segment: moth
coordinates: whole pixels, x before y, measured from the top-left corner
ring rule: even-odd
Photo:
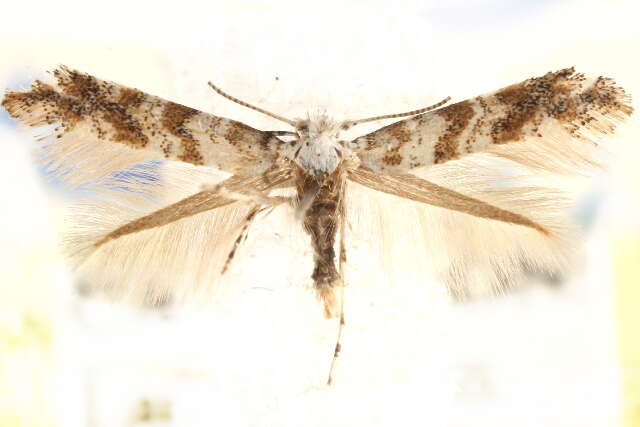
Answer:
[[[431,257],[445,259],[440,275],[455,292],[463,293],[469,282],[484,282],[497,289],[524,269],[542,270],[563,267],[571,248],[569,227],[563,216],[562,194],[542,185],[503,184],[491,174],[496,164],[518,169],[523,177],[574,174],[582,168],[598,165],[598,140],[633,112],[630,97],[608,77],[587,78],[572,68],[547,73],[475,98],[444,106],[449,98],[431,106],[403,113],[351,120],[335,120],[323,113],[290,120],[242,101],[209,83],[213,90],[232,101],[285,123],[291,129],[263,131],[233,120],[206,113],[62,66],[52,72],[51,81],[35,81],[28,91],[7,91],[1,105],[25,126],[45,127],[40,156],[52,175],[74,185],[98,191],[100,198],[76,211],[79,225],[69,239],[70,255],[76,267],[100,283],[128,283],[156,299],[190,282],[206,287],[226,272],[252,224],[271,211],[285,207],[306,235],[313,255],[313,267],[309,274],[327,318],[342,313],[336,291],[343,286],[350,217],[363,209],[350,194],[360,191],[384,193],[415,209],[396,214],[411,217],[423,207],[437,213],[433,222],[415,232],[438,241],[429,247]],[[161,180],[185,191],[163,198],[148,198],[154,169],[162,168]],[[363,122],[405,118],[353,140],[343,136]],[[189,182],[215,172],[226,174],[223,180],[193,189]]]

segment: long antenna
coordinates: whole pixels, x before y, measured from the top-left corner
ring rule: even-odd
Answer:
[[[216,92],[222,96],[238,104],[251,109],[259,112],[286,123],[294,127],[297,126],[295,122],[273,113],[272,113],[243,101],[228,94],[210,82],[207,84]]]
[[[412,116],[424,113],[438,108],[446,103],[450,101],[451,97],[447,97],[439,102],[433,105],[423,108],[402,113],[384,115],[361,119],[354,121],[347,121],[345,124],[350,127],[359,124],[372,121],[391,118],[396,118],[401,117]]]

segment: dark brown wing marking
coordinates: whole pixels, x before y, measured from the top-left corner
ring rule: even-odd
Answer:
[[[613,131],[616,122],[631,114],[630,97],[610,79],[603,77],[589,80],[572,68],[568,68],[510,86],[492,93],[454,104],[389,125],[353,141],[351,147],[358,153],[363,165],[374,171],[388,173],[404,172],[419,167],[442,163],[465,156],[470,153],[485,151],[493,146],[518,142],[531,138],[587,139],[589,133],[597,135]]]
[[[52,72],[56,83],[52,84],[36,81],[27,92],[6,92],[2,104],[12,117],[20,120],[26,125],[33,126],[60,123],[55,132],[56,136],[65,140],[85,139],[92,144],[115,142],[133,149],[149,151],[150,155],[201,165],[211,166],[229,172],[237,172],[245,168],[251,168],[253,172],[267,170],[277,158],[277,149],[282,142],[270,133],[257,130],[236,121],[218,117],[114,83],[101,80],[84,73],[61,67]]]

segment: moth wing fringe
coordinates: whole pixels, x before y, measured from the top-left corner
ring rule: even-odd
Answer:
[[[120,227],[170,204],[188,197],[203,187],[209,187],[216,178],[208,170],[174,162],[165,162],[158,172],[163,184],[151,186],[133,182],[126,190],[102,191],[101,185],[109,184],[108,180],[91,183],[93,192],[70,208],[63,227],[63,248],[77,276],[96,289],[108,289],[108,295],[117,296],[133,302],[158,302],[170,296],[179,300],[192,298],[199,295],[207,297],[220,277],[221,271],[250,210],[256,205],[249,200],[243,200],[185,217],[160,226],[120,236],[97,247],[95,243]],[[131,191],[132,187],[141,191]]]
[[[36,127],[38,131],[36,138],[39,142],[35,151],[38,161],[46,166],[46,170],[51,178],[60,178],[61,183],[71,188],[91,180],[102,178],[115,171],[127,168],[139,163],[160,158],[159,154],[143,150],[135,150],[121,144],[99,142],[89,122],[81,121],[71,128],[63,127],[64,118],[57,116],[47,109],[46,104],[38,97],[41,92],[60,91],[56,83],[51,84],[35,81],[30,91],[18,92],[10,91],[5,94],[2,104],[11,117],[17,118],[24,127]],[[68,73],[68,69],[60,67],[61,74]],[[58,97],[62,100],[66,96],[58,93]]]
[[[475,154],[471,156],[489,155],[510,160],[537,172],[561,174],[578,174],[583,175],[588,174],[596,168],[603,168],[606,164],[605,158],[607,154],[606,148],[600,143],[603,136],[612,132],[616,124],[622,122],[624,117],[615,117],[599,115],[599,119],[589,123],[581,131],[578,138],[570,134],[565,128],[552,124],[548,124],[540,131],[546,136],[542,137],[529,137],[515,143],[491,145],[485,152]],[[441,167],[435,164],[434,168]],[[466,160],[465,156],[460,160]]]
[[[501,293],[522,281],[529,270],[549,274],[568,273],[579,255],[580,232],[569,218],[572,206],[570,193],[550,180],[542,180],[536,175],[527,175],[527,171],[521,168],[517,174],[511,174],[519,166],[505,160],[501,161],[507,169],[489,168],[476,155],[457,164],[424,169],[419,176],[445,187],[530,219],[544,228],[548,233],[529,227],[474,216],[401,198],[375,191],[353,182],[348,183],[349,198],[348,213],[353,230],[353,238],[364,240],[374,247],[386,278],[393,283],[399,280],[426,280],[430,277],[443,281],[452,295],[459,299],[471,296]]]
[[[110,241],[98,247],[87,245],[87,240],[97,240],[116,224],[120,224],[138,216],[143,211],[116,204],[109,205],[85,203],[74,208],[74,227],[67,231],[64,241],[69,258],[75,267],[76,274],[97,289],[107,289],[110,295],[115,295],[134,302],[158,302],[170,296],[179,300],[196,295],[207,296],[219,278],[225,261],[236,237],[237,231],[242,225],[252,205],[245,203],[227,206],[186,218],[152,230],[145,230]]]
[[[581,113],[572,121],[562,124],[555,120],[543,120],[537,131],[540,136],[530,136],[522,140],[504,144],[491,144],[485,153],[505,158],[529,168],[546,172],[563,174],[580,173],[585,170],[603,166],[602,157],[605,152],[599,142],[602,138],[613,133],[619,124],[625,121],[633,112],[631,96],[610,78],[600,77],[586,79],[580,85],[578,91],[569,99],[577,104],[576,110]],[[583,74],[577,73],[572,77],[584,78]]]
[[[142,163],[162,162],[161,158],[151,152],[140,150],[134,150],[120,144],[110,144],[98,143],[90,137],[83,136],[80,131],[73,130],[52,141],[45,140],[37,149],[36,156],[38,162],[44,165],[47,175],[52,179],[57,179],[66,187],[73,188],[91,181],[109,179],[112,174],[129,168]]]

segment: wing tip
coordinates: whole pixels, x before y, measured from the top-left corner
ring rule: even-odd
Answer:
[[[631,95],[620,86],[611,78],[600,76],[595,79],[593,84],[578,94],[578,98],[583,102],[588,113],[587,117],[582,119],[578,125],[593,134],[610,134],[614,132],[618,124],[623,122],[634,113]]]
[[[30,90],[22,92],[18,91],[6,91],[1,105],[8,113],[10,117],[17,120],[22,124],[26,126],[39,126],[53,123],[50,118],[40,106],[36,97],[35,87]]]

